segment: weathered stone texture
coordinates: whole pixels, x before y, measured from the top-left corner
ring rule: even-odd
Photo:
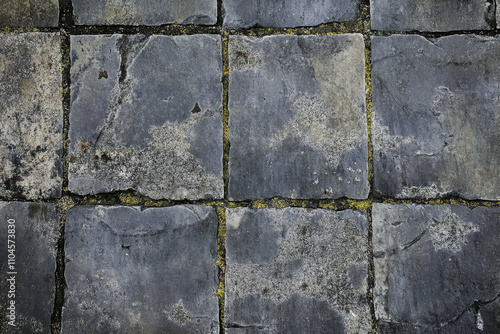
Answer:
[[[336,22],[341,22],[349,20],[353,20],[357,17],[358,13],[359,0],[339,0],[331,1],[309,0],[305,1],[303,0],[281,1],[276,0],[258,1],[236,0],[224,0],[223,5],[225,15],[224,20],[224,26],[241,28],[257,26],[266,27],[286,27],[315,26],[323,23]]]
[[[58,26],[59,16],[59,0],[0,0],[0,27],[4,26],[19,27],[54,27]]]
[[[200,206],[175,206],[166,208],[150,208],[145,210],[135,207],[74,207],[68,213],[65,238],[66,265],[65,276],[67,284],[66,297],[62,318],[63,333],[219,333],[217,288],[218,284],[216,261],[217,229],[217,216],[213,208]]]
[[[442,31],[473,30],[491,30],[492,26],[489,24],[493,22],[495,15],[495,5],[492,0],[469,0],[465,1],[449,0],[371,0],[371,27],[375,30],[406,31],[429,31],[433,32]]]
[[[72,36],[72,66],[71,70],[72,86],[70,125],[70,147],[69,190],[79,194],[99,193],[119,190],[134,189],[149,197],[157,199],[161,198],[180,199],[221,198],[223,194],[222,167],[222,66],[220,37],[207,35],[179,36],[134,36],[115,35],[111,36]]]
[[[11,198],[42,199],[59,197],[61,193],[62,177],[61,157],[62,153],[62,97],[60,39],[59,34],[45,33],[27,33],[25,34],[0,34],[0,164],[1,168],[0,179],[0,196]]]
[[[500,100],[499,96],[500,76],[500,39],[491,37],[468,35],[458,35],[429,40],[419,36],[397,36],[372,38],[373,124],[372,128],[374,151],[374,189],[378,194],[399,198],[430,198],[449,195],[461,196],[467,199],[500,200]]]
[[[181,1],[171,0],[90,0],[73,0],[73,8],[75,23],[79,25],[146,25],[150,26],[175,23],[178,24],[189,24],[212,25],[217,22],[217,0],[185,0]]]
[[[472,210],[465,206],[411,205],[397,205],[373,204],[373,239],[375,271],[375,310],[381,333],[495,333],[500,331],[500,320],[498,316],[500,309],[500,239],[500,208],[479,207]]]
[[[367,258],[367,245],[368,223],[365,213],[350,210],[335,212],[319,209],[314,211],[296,208],[274,209],[258,209],[236,208],[227,210],[227,237],[226,241],[227,259],[225,293],[225,325],[228,333],[368,333],[371,329],[369,310],[366,298],[366,288],[368,271]]]
[[[333,36],[275,36],[260,38],[237,36],[231,37],[229,43],[229,135],[231,144],[229,166],[229,198],[235,200],[266,198],[277,196],[292,198],[338,198],[344,196],[360,199],[367,198],[369,190],[367,179],[367,131],[365,109],[364,70],[364,46],[362,34],[346,34]]]
[[[56,252],[59,227],[59,214],[53,204],[10,202],[0,202],[0,231],[2,236],[0,244],[0,270],[1,274],[0,287],[0,304],[2,305],[0,313],[0,332],[5,334],[26,333],[50,333],[51,317],[54,304],[55,286]],[[11,313],[6,309],[12,300],[15,301],[15,328],[7,323],[11,320],[6,316]],[[8,239],[9,219],[15,220],[15,239]],[[9,297],[10,283],[7,279],[15,276],[15,296]],[[14,254],[15,264],[11,268],[8,262],[8,254]],[[15,275],[7,274],[15,271]],[[8,252],[10,248],[14,253]]]

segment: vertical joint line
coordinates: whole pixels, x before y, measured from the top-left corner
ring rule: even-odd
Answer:
[[[70,72],[70,36],[63,30],[61,30],[61,45],[62,67],[62,97],[63,119],[63,151],[62,155],[63,175],[63,195],[67,195],[69,180],[68,172],[69,164],[68,150],[69,146],[69,124],[70,102],[70,87],[71,83]]]
[[[225,334],[224,319],[225,297],[225,281],[226,259],[226,232],[227,230],[225,205],[221,203],[216,206],[216,208],[218,219],[217,251],[217,259],[216,263],[218,268],[218,273],[219,283],[217,291],[219,306],[219,319],[220,329],[219,334]]]
[[[228,101],[229,79],[229,70],[228,49],[229,37],[226,32],[222,31],[221,37],[222,39],[222,51],[223,71],[222,75],[223,91],[223,170],[224,192],[224,199],[228,201],[229,169],[229,153],[230,149],[229,132],[229,126],[228,122],[229,118]]]

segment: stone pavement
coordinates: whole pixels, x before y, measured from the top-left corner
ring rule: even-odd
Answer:
[[[0,228],[3,236],[0,242],[0,333],[500,333],[500,4],[491,0],[452,1],[448,0],[403,1],[381,0],[205,1],[71,0],[0,0]]]

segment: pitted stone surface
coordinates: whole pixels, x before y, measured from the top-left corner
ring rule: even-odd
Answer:
[[[79,194],[99,193],[119,190],[134,189],[151,198],[187,199],[218,198],[223,197],[222,162],[222,67],[220,37],[207,35],[179,36],[136,36],[115,35],[111,36],[72,36],[71,73],[72,83],[71,90],[69,190]]]
[[[374,151],[374,189],[378,194],[399,198],[430,198],[450,195],[461,196],[467,199],[500,200],[500,101],[498,88],[500,84],[500,39],[470,35],[448,36],[431,41],[419,36],[396,36],[387,37],[372,37],[373,123],[372,127]]]
[[[1,258],[0,267],[2,278],[0,282],[0,302],[2,306],[0,313],[0,332],[6,334],[29,333],[50,333],[51,317],[54,306],[56,258],[56,254],[59,226],[59,214],[54,205],[41,203],[0,202],[0,230],[2,237],[0,244],[0,254]],[[15,315],[14,326],[8,325],[10,310],[6,309],[11,306],[11,301],[15,302]],[[9,234],[9,220],[14,220],[14,234]],[[14,263],[8,263],[8,258],[12,258],[12,253],[14,257]],[[10,282],[15,282],[15,288],[11,289]],[[9,296],[11,290],[15,291],[13,296]],[[8,235],[14,235],[16,238],[9,238]],[[13,277],[14,280],[7,281]],[[17,274],[8,274],[13,272]]]
[[[371,0],[371,26],[373,30],[408,31],[414,30],[436,32],[443,31],[472,30],[491,30],[493,27],[489,24],[494,21],[495,13],[495,5],[492,0],[469,0],[465,1],[447,0]]]
[[[224,0],[223,5],[225,14],[224,21],[224,26],[234,28],[244,28],[256,26],[267,27],[287,27],[314,26],[325,23],[334,22],[342,22],[356,19],[358,12],[359,0],[337,0],[331,1],[309,0],[306,1],[302,0],[282,1],[274,0],[268,1]]]
[[[75,23],[79,25],[145,25],[150,26],[168,24],[185,24],[214,25],[217,21],[217,0],[184,0],[182,1],[170,0],[72,0]]]
[[[319,209],[313,211],[299,208],[265,209],[236,208],[227,210],[227,233],[226,246],[227,254],[225,308],[225,324],[228,333],[364,333],[371,331],[368,303],[365,297],[368,271],[367,258],[367,246],[368,222],[365,213],[350,210],[335,212]]]
[[[59,19],[59,0],[0,0],[0,27],[8,26],[13,27],[57,27]]]
[[[26,33],[24,34],[0,34],[0,120],[1,124],[0,137],[0,196],[7,198],[45,199],[59,197],[61,193],[62,179],[62,165],[61,161],[63,136],[62,131],[63,112],[62,107],[62,97],[60,39],[59,34],[45,33]]]
[[[369,190],[367,179],[367,131],[365,109],[364,70],[364,46],[362,34],[346,34],[333,36],[275,36],[260,38],[232,36],[229,42],[229,133],[231,146],[229,164],[229,198],[235,200],[266,198],[277,196],[292,198],[337,198],[345,196],[358,199],[367,198]]]
[[[500,294],[500,242],[498,236],[500,232],[500,207],[478,207],[472,210],[465,206],[413,205],[399,205],[373,204],[373,239],[375,271],[375,287],[374,292],[376,316],[382,333],[480,333],[495,333],[500,329],[500,321],[498,317]]]
[[[66,302],[63,309],[62,320],[63,332],[90,333],[219,333],[217,288],[218,284],[216,261],[217,241],[217,216],[214,209],[210,207],[188,205],[163,208],[151,208],[143,210],[137,207],[75,207],[68,212],[65,236],[66,267],[65,272],[67,287],[65,294]]]

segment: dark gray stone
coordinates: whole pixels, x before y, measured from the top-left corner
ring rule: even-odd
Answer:
[[[431,198],[452,195],[472,199],[500,200],[500,101],[498,88],[500,84],[500,38],[470,35],[455,35],[432,40],[419,36],[406,36],[396,35],[389,37],[372,37],[373,123],[372,128],[374,151],[374,189],[376,193],[397,198]]]
[[[7,198],[45,199],[59,197],[61,193],[62,179],[62,165],[61,161],[63,137],[62,132],[63,119],[61,69],[60,35],[51,33],[0,34],[0,163],[2,171],[0,175],[0,196]]]
[[[0,313],[0,332],[5,334],[30,333],[50,333],[51,317],[54,306],[55,288],[56,253],[59,227],[59,213],[53,204],[38,203],[0,202],[0,231],[2,236],[0,244],[0,304],[2,305]],[[10,318],[11,312],[8,307],[12,308],[14,319]],[[9,323],[12,319],[15,326]],[[9,264],[9,259],[14,260]],[[8,236],[13,234],[14,238]]]
[[[447,205],[401,205],[373,204],[373,239],[375,274],[374,302],[380,333],[496,333],[500,328],[500,275],[500,207],[478,207],[472,210],[465,206]]]
[[[229,135],[231,144],[229,166],[229,197],[233,200],[268,198],[275,196],[291,198],[337,198],[345,196],[358,199],[367,198],[369,190],[367,179],[367,131],[365,109],[364,62],[364,44],[362,34],[346,34],[331,36],[274,36],[259,38],[232,36],[229,42]]]
[[[212,25],[217,22],[217,0],[185,0],[181,1],[169,0],[72,0],[75,23],[79,25],[146,25],[150,26],[175,23],[178,24],[189,24]]]
[[[296,208],[274,209],[258,209],[236,208],[227,210],[227,236],[226,243],[227,259],[225,293],[225,319],[226,333],[242,334],[260,333],[366,333],[371,331],[370,313],[366,296],[366,288],[368,272],[367,257],[367,247],[368,221],[365,213],[351,210],[336,212],[319,209],[314,211]]]
[[[359,0],[337,0],[331,1],[311,0],[303,1],[305,0],[282,1],[275,0],[259,1],[235,0],[223,0],[223,6],[225,14],[224,19],[224,26],[232,28],[241,28],[257,26],[268,27],[285,27],[316,26],[320,24],[332,22],[342,22],[356,19],[358,14]]]
[[[410,31],[414,30],[435,32],[442,31],[473,30],[490,30],[493,28],[490,24],[494,21],[495,13],[495,5],[492,0],[469,0],[465,1],[447,0],[422,0],[418,1],[410,0],[371,0],[371,26],[373,30]]]
[[[59,0],[0,0],[0,27],[4,26],[17,27],[57,27],[59,19]]]
[[[220,36],[206,35],[180,36],[134,36],[114,35],[110,36],[72,36],[71,100],[69,190],[79,194],[91,194],[121,190],[134,189],[152,198],[184,199],[223,198],[222,161],[222,62]]]
[[[75,207],[68,211],[65,238],[66,265],[65,276],[67,284],[62,319],[63,333],[219,333],[217,288],[218,284],[216,261],[218,220],[214,208],[199,206],[176,206],[165,208],[151,208],[143,210],[137,207]]]

